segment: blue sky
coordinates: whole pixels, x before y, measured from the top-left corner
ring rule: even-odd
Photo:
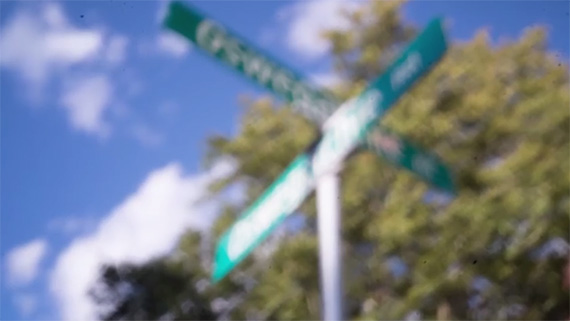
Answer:
[[[171,249],[184,226],[203,230],[211,220],[219,200],[204,204],[197,202],[209,180],[232,169],[232,162],[223,162],[207,172],[200,165],[205,149],[205,139],[212,134],[234,135],[241,111],[236,98],[242,94],[259,95],[265,92],[178,38],[160,30],[159,19],[166,2],[136,1],[82,1],[38,2],[2,2],[0,14],[1,200],[1,235],[2,277],[1,316],[2,320],[71,319],[90,315],[85,300],[76,301],[92,272],[101,261],[126,261],[141,262]],[[316,31],[322,26],[343,26],[335,12],[345,2],[243,1],[202,1],[191,3],[204,13],[228,26],[274,56],[322,85],[333,81],[324,45],[316,37]],[[503,37],[517,38],[525,27],[538,23],[550,26],[549,47],[561,53],[563,60],[569,61],[569,3],[562,1],[476,1],[471,2],[417,1],[405,6],[404,17],[420,28],[436,15],[454,20],[449,33],[452,39],[467,40],[481,27],[490,27],[493,40]],[[239,190],[223,197],[238,200]]]

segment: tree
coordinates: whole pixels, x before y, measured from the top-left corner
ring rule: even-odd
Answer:
[[[569,125],[568,66],[546,50],[546,32],[540,27],[526,29],[520,39],[491,47],[486,30],[481,31],[470,42],[453,44],[444,58],[428,76],[402,98],[382,122],[436,153],[450,165],[456,174],[459,196],[447,206],[424,201],[429,187],[411,175],[364,151],[349,158],[342,173],[342,223],[345,293],[348,318],[353,319],[401,319],[415,314],[427,319],[556,319],[569,317],[568,290],[562,287],[570,220]],[[208,299],[235,303],[223,312],[233,319],[320,319],[320,298],[315,203],[313,195],[298,211],[305,219],[304,226],[283,238],[270,256],[260,254],[259,249],[217,285],[208,287]],[[279,106],[270,98],[242,100],[246,108],[238,135],[232,138],[216,136],[210,138],[206,165],[220,158],[232,157],[238,165],[238,171],[212,185],[212,194],[239,182],[246,186],[247,199],[243,206],[227,206],[213,227],[211,239],[216,240],[282,171],[318,134],[317,128],[285,106]],[[336,71],[345,81],[332,92],[342,101],[358,94],[368,82],[381,73],[404,45],[415,36],[417,28],[403,21],[400,14],[403,1],[370,1],[354,12],[346,13],[351,25],[349,29],[328,31],[323,34],[330,40]],[[187,249],[186,264],[197,265],[196,254]],[[165,313],[174,308],[167,302],[161,305]],[[209,254],[214,252],[214,243],[209,242]]]
[[[155,320],[159,319],[180,320],[216,320],[218,316],[211,307],[209,297],[196,287],[199,279],[204,277],[204,272],[200,270],[200,266],[180,253],[176,255],[155,259],[143,265],[128,264],[106,265],[101,270],[100,279],[96,286],[91,289],[90,295],[102,310],[100,320]],[[187,235],[182,246],[196,254],[196,247],[199,236],[193,231]]]
[[[350,318],[379,319],[400,319],[414,311],[429,319],[514,318],[562,318],[568,316],[567,294],[561,287],[563,258],[545,254],[551,241],[569,237],[569,173],[567,163],[569,152],[568,68],[546,49],[546,33],[541,27],[528,28],[519,40],[492,47],[484,29],[469,43],[453,44],[442,62],[395,106],[383,123],[440,155],[456,172],[460,195],[447,207],[423,202],[428,186],[365,151],[348,160],[342,175],[342,198],[346,301]],[[253,103],[244,117],[242,130],[236,138],[215,137],[211,141],[211,155],[235,158],[240,165],[238,171],[220,186],[240,180],[248,182],[248,199],[250,204],[315,136],[316,131],[286,108],[275,109],[267,98]],[[314,202],[312,198],[300,210],[308,217],[307,227],[280,245],[267,267],[253,276],[260,281],[239,309],[270,319],[319,319],[319,297]],[[347,30],[328,31],[324,34],[331,41],[336,70],[346,81],[333,91],[342,100],[353,96],[382,71],[406,42],[414,36],[417,28],[406,23],[400,17],[402,2],[372,1],[354,13],[346,13],[352,24]],[[406,272],[394,276],[392,264],[396,260]]]

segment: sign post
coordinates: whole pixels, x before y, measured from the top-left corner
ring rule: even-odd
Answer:
[[[399,98],[406,91],[442,57],[447,47],[440,20],[433,20],[422,33],[404,52],[394,64],[355,100],[350,100],[333,114],[324,125],[324,134],[314,153],[312,163],[313,170],[318,186],[317,193],[319,238],[322,290],[324,301],[324,320],[343,320],[341,295],[342,271],[340,256],[340,223],[338,188],[338,169],[344,160],[365,136],[374,121],[381,117]]]
[[[447,48],[439,20],[433,20],[417,39],[413,42],[396,62],[380,77],[359,96],[344,103],[327,121],[323,126],[323,137],[313,151],[299,155],[283,173],[220,239],[216,253],[213,280],[218,281],[249,254],[273,229],[298,207],[311,192],[322,175],[340,167],[345,157],[353,151],[364,138],[368,130],[420,76],[427,72],[443,55]]]
[[[323,305],[323,320],[339,321],[344,320],[342,295],[343,293],[342,262],[341,257],[342,253],[341,230],[341,222],[339,192],[340,181],[337,169],[324,175],[317,183],[317,209],[318,213],[317,217],[319,244],[319,256],[321,289]]]
[[[313,188],[317,187],[318,225],[321,285],[325,320],[343,320],[341,241],[340,230],[339,171],[348,155],[361,145],[376,151],[393,163],[417,173],[420,177],[441,188],[450,190],[454,189],[449,172],[437,158],[414,147],[402,140],[393,139],[394,135],[375,124],[418,79],[429,71],[442,57],[447,50],[447,46],[440,19],[432,20],[424,30],[382,75],[369,85],[359,96],[344,103],[329,117],[336,104],[331,98],[303,83],[298,75],[261,55],[243,40],[231,35],[216,23],[173,2],[165,23],[167,27],[178,32],[225,63],[276,93],[285,97],[304,114],[321,125],[322,137],[314,148],[298,156],[266,191],[243,214],[221,237],[216,250],[212,280],[216,282],[220,280],[236,266],[312,193]]]

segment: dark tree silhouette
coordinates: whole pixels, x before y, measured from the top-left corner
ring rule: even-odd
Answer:
[[[196,290],[193,278],[179,270],[168,266],[165,260],[156,260],[140,266],[130,264],[118,265],[107,265],[102,268],[98,284],[90,291],[90,295],[102,310],[99,316],[101,320],[157,320],[165,317],[171,320],[214,320],[218,318],[210,307],[209,301]]]

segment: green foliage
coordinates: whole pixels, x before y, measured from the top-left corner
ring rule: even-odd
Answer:
[[[568,292],[562,289],[562,273],[565,257],[543,254],[544,245],[555,239],[567,240],[570,232],[570,166],[568,67],[546,50],[546,32],[540,27],[526,29],[520,39],[491,47],[486,31],[481,31],[469,43],[453,44],[440,64],[398,103],[381,122],[436,153],[456,172],[459,195],[447,207],[422,202],[427,186],[406,172],[394,168],[371,153],[361,152],[348,160],[342,173],[343,251],[346,308],[350,320],[401,319],[413,311],[420,313],[424,319],[555,319],[569,317]],[[212,286],[204,293],[211,302],[218,298],[239,297],[241,304],[224,312],[236,319],[319,319],[320,300],[314,196],[299,209],[307,218],[306,226],[296,234],[282,239],[271,257],[251,256],[218,285]],[[238,181],[246,182],[247,204],[251,204],[282,171],[316,137],[317,129],[288,108],[275,108],[269,98],[247,102],[240,133],[234,138],[212,137],[207,161],[230,156],[238,162],[238,173],[214,184],[212,191],[217,192]],[[349,29],[324,32],[331,43],[336,71],[346,79],[342,87],[332,89],[342,100],[356,95],[370,80],[380,74],[398,51],[415,35],[417,29],[401,19],[402,1],[371,1],[358,11],[348,16],[352,23]],[[215,240],[234,221],[243,208],[226,207],[211,231]],[[390,264],[396,257],[407,267],[400,276],[392,272]],[[189,253],[185,264],[198,265],[198,256],[181,245],[182,252]],[[164,300],[168,302],[178,297],[171,292]]]
[[[555,237],[567,239],[569,218],[568,208],[569,176],[567,162],[570,150],[568,146],[569,105],[567,68],[545,50],[545,33],[542,28],[527,29],[520,40],[492,48],[485,31],[478,33],[472,41],[452,46],[449,53],[433,72],[399,102],[383,123],[437,153],[453,167],[457,175],[460,194],[446,209],[421,202],[427,186],[410,175],[392,167],[368,153],[358,154],[348,161],[342,176],[343,230],[347,301],[352,318],[402,318],[414,309],[427,318],[540,318],[567,313],[566,295],[561,288],[562,258],[536,258],[536,252]],[[338,72],[350,79],[347,88],[336,92],[343,98],[356,94],[365,83],[378,75],[401,47],[415,35],[415,28],[404,23],[399,14],[402,3],[375,1],[352,15],[353,26],[347,31],[332,31],[325,33],[331,41]],[[315,245],[309,241],[302,247],[294,237],[280,245],[270,264],[290,265],[311,267],[310,276],[298,274],[295,269],[276,270],[269,268],[254,276],[260,280],[241,309],[266,310],[267,318],[312,319],[320,317],[303,297],[318,293],[318,283],[310,283],[307,279],[318,280]],[[254,138],[245,130],[223,148],[212,147],[221,155],[230,155],[247,164],[251,158],[260,157],[260,162],[240,173],[242,178],[253,180],[269,176],[262,186],[250,186],[251,202],[300,150],[292,148],[284,150],[298,138],[296,129],[283,132],[279,157],[258,148],[269,143],[265,134]],[[387,261],[395,255],[407,265],[408,272],[397,278],[388,272]],[[279,112],[269,111],[258,130],[265,132],[272,126],[281,130]],[[473,285],[473,280],[485,278],[488,286],[478,291]],[[306,229],[301,239],[315,238],[314,230]],[[292,299],[301,283],[306,294]],[[231,152],[238,143],[245,158]],[[310,223],[314,224],[314,210],[307,213]],[[244,119],[254,118],[255,105]],[[292,262],[279,261],[281,257],[288,257]],[[478,301],[478,306],[470,305],[469,301]]]
[[[173,320],[214,320],[218,316],[211,310],[207,298],[199,294],[194,286],[195,278],[179,269],[169,265],[167,260],[158,259],[140,266],[130,264],[115,266],[106,266],[102,269],[99,285],[91,290],[92,298],[102,307],[107,309],[100,314],[100,320],[154,320],[166,317]]]

